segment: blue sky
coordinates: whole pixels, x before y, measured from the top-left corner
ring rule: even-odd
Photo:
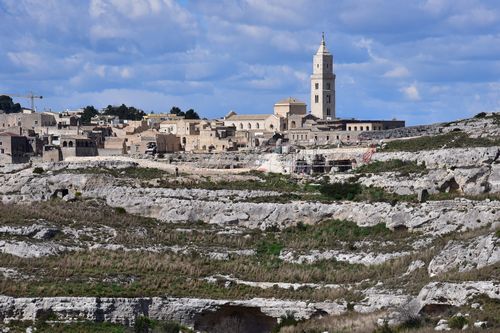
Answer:
[[[325,31],[327,44],[334,57],[337,80],[337,113],[339,117],[405,119],[410,124],[421,124],[467,117],[482,111],[500,111],[500,1],[450,0],[181,0],[0,0],[0,93],[24,93],[32,91],[45,97],[36,103],[40,108],[50,108],[57,111],[91,105],[98,107],[124,103],[149,111],[166,112],[175,104],[183,109],[193,108],[205,117],[220,117],[233,110],[239,113],[271,113],[275,101],[293,95],[309,104],[309,79],[312,57],[321,40],[321,32]],[[24,105],[30,105],[27,100],[17,99]]]

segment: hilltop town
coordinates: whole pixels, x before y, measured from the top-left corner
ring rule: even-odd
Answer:
[[[185,112],[174,106],[168,114],[147,114],[133,107],[119,106],[109,106],[99,112],[92,107],[77,110],[58,112],[35,112],[34,107],[0,111],[0,133],[2,144],[0,159],[1,163],[24,163],[31,161],[57,162],[73,157],[106,156],[154,156],[182,152],[202,153],[258,150],[263,151],[287,151],[298,146],[344,146],[367,145],[360,135],[366,132],[378,132],[406,126],[402,120],[369,120],[341,119],[336,117],[336,98],[333,56],[327,48],[324,37],[312,62],[310,113],[308,113],[306,103],[290,97],[277,101],[271,114],[238,114],[232,111],[221,119],[209,120],[200,118],[192,109]],[[11,107],[13,103],[9,96],[4,96],[5,103]]]

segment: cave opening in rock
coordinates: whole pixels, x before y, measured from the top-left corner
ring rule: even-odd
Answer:
[[[256,333],[254,332],[265,333],[270,332],[276,326],[277,322],[276,318],[271,317],[262,313],[260,309],[255,307],[233,306],[228,305],[220,307],[217,311],[206,311],[200,314],[195,320],[195,330],[198,331],[210,333]]]

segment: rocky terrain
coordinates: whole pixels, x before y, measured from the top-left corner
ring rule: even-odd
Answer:
[[[225,163],[193,167],[196,157],[167,157],[160,160],[109,159],[81,160],[44,164],[0,166],[0,327],[6,332],[65,332],[105,332],[149,331],[252,332],[424,332],[436,330],[500,330],[500,152],[497,127],[489,128],[493,119],[486,116],[447,126],[459,126],[464,134],[482,127],[481,142],[468,140],[469,146],[437,146],[417,138],[394,143],[374,153],[369,164],[361,162],[364,149],[324,149],[322,153],[358,161],[356,168],[345,173],[291,174],[287,168],[291,155],[225,156]],[[262,165],[271,165],[284,174],[258,172]],[[182,172],[175,176],[175,166]]]

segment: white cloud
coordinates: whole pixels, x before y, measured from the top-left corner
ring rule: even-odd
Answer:
[[[382,76],[389,78],[401,78],[409,76],[410,74],[409,70],[406,67],[402,66],[398,66],[388,71]]]
[[[405,87],[400,88],[400,91],[404,94],[406,98],[413,101],[417,101],[421,100],[421,97],[418,89],[416,85],[416,83],[414,83],[410,85]]]

